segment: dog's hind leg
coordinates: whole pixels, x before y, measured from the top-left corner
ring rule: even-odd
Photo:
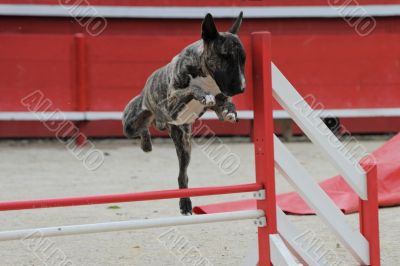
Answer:
[[[141,147],[144,152],[149,152],[152,150],[152,146],[150,133],[148,129],[153,119],[153,114],[148,110],[143,109],[142,106],[143,97],[140,95],[131,100],[125,108],[122,121],[123,125],[123,130],[126,137],[130,138],[134,138],[141,137]]]
[[[168,126],[169,133],[174,142],[179,162],[179,170],[178,183],[180,189],[184,189],[188,188],[188,180],[187,169],[190,161],[191,151],[191,125],[185,124],[180,126],[172,125]],[[180,198],[180,210],[183,215],[188,215],[192,214],[192,206],[190,198]]]

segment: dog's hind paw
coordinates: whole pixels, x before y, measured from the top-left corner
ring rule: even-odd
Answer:
[[[205,95],[201,101],[202,104],[208,107],[211,107],[216,105],[216,100],[214,96],[210,94],[209,95]]]
[[[181,198],[179,203],[180,207],[180,211],[182,215],[192,215],[192,204],[190,198]]]
[[[150,140],[142,139],[141,144],[141,149],[145,152],[151,152],[152,150],[152,144]]]

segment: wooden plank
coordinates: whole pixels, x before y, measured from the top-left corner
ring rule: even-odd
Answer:
[[[279,207],[277,207],[277,220],[278,232],[287,245],[287,247],[292,256],[295,256],[297,260],[301,263],[305,265],[316,266],[320,266],[317,260],[316,260],[303,250],[295,240],[301,233],[290,221]],[[248,252],[241,265],[244,266],[253,266],[257,265],[258,259],[258,248],[256,244],[248,248]]]
[[[272,62],[272,73],[273,93],[274,97],[279,103],[290,115],[297,124],[310,139],[313,143],[317,145],[331,161],[347,182],[362,199],[367,199],[367,195],[366,176],[364,171],[358,163],[358,161],[351,155],[347,149],[328,128],[308,104],[295,89],[274,64]]]
[[[302,265],[297,262],[279,235],[280,234],[271,234],[270,236],[271,250],[271,261],[274,266],[295,266]]]
[[[297,229],[295,225],[293,225],[281,209],[277,206],[277,211],[278,231],[281,236],[289,245],[293,253],[299,261],[306,265],[313,266],[320,266],[320,263],[303,249],[296,240],[302,233]]]
[[[361,233],[353,229],[346,220],[345,216],[335,204],[316,182],[315,182],[307,171],[281,142],[278,137],[274,136],[275,158],[275,163],[276,167],[281,173],[287,182],[292,185],[304,200],[316,213],[321,219],[325,223],[359,263],[367,265],[369,264],[369,246],[367,241]]]

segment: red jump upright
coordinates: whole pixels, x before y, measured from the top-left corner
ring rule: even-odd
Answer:
[[[362,164],[361,164],[366,172],[367,183],[367,187],[368,199],[364,200],[360,199],[360,212],[359,216],[360,226],[360,230],[369,243],[369,247],[370,265],[379,266],[380,264],[380,252],[379,229],[379,217],[378,194],[378,187],[377,164]]]
[[[253,141],[254,141],[255,157],[256,177],[257,183],[263,184],[266,194],[266,198],[257,200],[257,209],[262,209],[265,213],[267,226],[258,228],[259,260],[259,265],[270,265],[271,258],[270,253],[269,235],[277,233],[276,211],[275,188],[274,152],[273,143],[273,136],[274,132],[273,128],[272,107],[273,98],[272,93],[271,64],[271,40],[269,32],[257,32],[252,34],[252,46],[253,60],[254,108]]]

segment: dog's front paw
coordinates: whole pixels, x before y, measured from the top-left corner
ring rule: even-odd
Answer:
[[[180,211],[182,215],[191,215],[192,213],[192,204],[190,198],[181,198],[179,203],[180,207]]]
[[[224,120],[225,121],[232,123],[236,123],[238,122],[237,113],[235,112],[230,112],[227,110],[226,110],[221,114],[223,114]]]
[[[214,96],[210,94],[207,94],[209,95],[205,95],[201,100],[201,103],[206,106],[209,107],[215,106],[216,104],[216,100]]]

